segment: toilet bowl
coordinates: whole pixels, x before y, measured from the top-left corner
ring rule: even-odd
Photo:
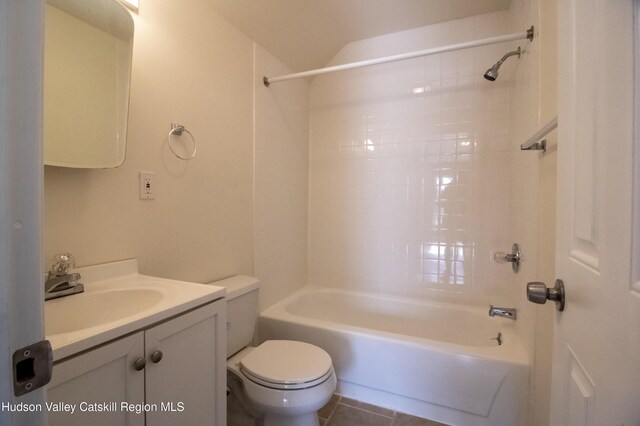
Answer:
[[[227,288],[227,370],[242,382],[242,395],[233,395],[237,398],[242,398],[245,406],[262,417],[264,426],[319,426],[317,411],[328,402],[336,388],[337,381],[330,356],[321,348],[304,342],[285,340],[268,340],[255,347],[249,346],[253,338],[257,315],[259,281],[253,277],[236,276],[214,283]]]
[[[263,426],[318,426],[317,411],[329,401],[336,387],[337,380],[329,356],[324,350],[306,343],[294,341],[279,341],[273,340],[265,342],[257,347],[247,347],[228,359],[228,370],[241,380],[245,396],[256,412],[264,415]]]

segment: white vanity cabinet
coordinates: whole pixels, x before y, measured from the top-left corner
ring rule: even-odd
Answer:
[[[55,365],[51,382],[47,385],[47,410],[50,425],[92,425],[96,426],[119,425],[128,425],[133,426],[144,425],[144,415],[138,415],[120,410],[120,402],[123,401],[134,404],[144,404],[145,377],[143,371],[136,371],[133,366],[137,358],[144,357],[144,332],[141,331],[84,353]],[[115,410],[101,412],[87,411],[95,405],[118,401]],[[86,403],[88,407],[81,407]]]
[[[147,425],[153,426],[162,425],[172,426],[179,425],[207,425],[226,426],[226,302],[222,300],[151,328],[145,332],[145,350],[147,357],[145,372],[146,403],[159,409],[146,412]]]
[[[132,426],[183,425],[226,425],[226,307],[225,300],[221,299],[105,344],[86,351],[54,365],[52,380],[48,386],[48,413],[50,425],[128,425]]]

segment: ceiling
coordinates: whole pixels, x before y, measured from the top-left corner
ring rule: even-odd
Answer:
[[[214,10],[285,63],[295,71],[300,71],[324,67],[342,47],[351,42],[381,35],[451,20],[507,9],[511,0],[211,0]]]

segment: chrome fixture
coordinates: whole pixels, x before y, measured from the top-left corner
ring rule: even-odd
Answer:
[[[498,76],[498,71],[500,67],[504,62],[507,58],[517,55],[519,58],[521,55],[521,48],[518,46],[517,50],[510,52],[506,54],[495,64],[489,69],[484,73],[484,78],[490,81],[495,81]]]
[[[557,128],[558,124],[558,118],[557,116],[552,119],[546,124],[537,132],[521,145],[521,150],[541,150],[546,153],[546,147],[547,141],[543,138],[552,131]]]
[[[123,4],[132,10],[137,13],[139,8],[139,0],[122,0],[120,1],[124,3]]]
[[[512,246],[512,250],[510,254],[500,251],[494,253],[494,261],[501,263],[506,263],[511,262],[514,273],[518,273],[521,259],[521,254],[519,246],[516,242]]]
[[[351,63],[338,65],[274,77],[270,77],[264,76],[262,80],[265,87],[269,87],[274,83],[288,80],[315,76],[323,74],[381,64],[454,51],[493,44],[526,39],[532,42],[536,33],[533,25],[525,31],[522,32],[486,38],[448,45],[424,50],[405,53],[374,59],[369,59]],[[501,61],[505,60],[507,56],[505,56]]]
[[[513,320],[516,320],[517,312],[516,308],[511,308],[495,307],[492,305],[490,305],[489,314],[490,318],[496,316],[505,318]]]
[[[525,149],[521,145],[521,150],[525,150],[540,151],[546,152],[547,144],[547,139],[543,139],[539,141],[534,143],[529,144]]]
[[[45,282],[45,300],[53,299],[78,293],[84,292],[84,285],[78,282],[81,277],[79,273],[68,273],[69,269],[75,267],[75,258],[69,253],[59,253],[52,258],[53,262],[49,271],[48,276]]]
[[[547,288],[543,282],[531,282],[527,284],[527,297],[529,301],[539,304],[545,304],[547,300],[551,300],[555,302],[557,311],[563,311],[565,303],[565,293],[563,281],[559,279],[557,279],[553,288]]]
[[[171,123],[171,129],[167,137],[168,145],[172,153],[178,158],[182,160],[190,160],[194,158],[197,152],[197,144],[194,136],[184,125],[176,123]],[[182,155],[175,150],[172,144],[172,136],[182,136],[184,132],[189,135],[193,145],[193,149],[190,155]]]

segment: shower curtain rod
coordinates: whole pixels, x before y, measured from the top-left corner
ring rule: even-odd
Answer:
[[[471,41],[435,48],[401,54],[375,59],[365,60],[357,62],[327,67],[319,69],[289,74],[271,78],[264,76],[262,81],[267,88],[273,83],[294,79],[308,77],[328,73],[358,68],[419,57],[424,56],[470,48],[510,41],[526,39],[532,41],[534,37],[534,28],[532,25],[527,31],[521,32]]]

